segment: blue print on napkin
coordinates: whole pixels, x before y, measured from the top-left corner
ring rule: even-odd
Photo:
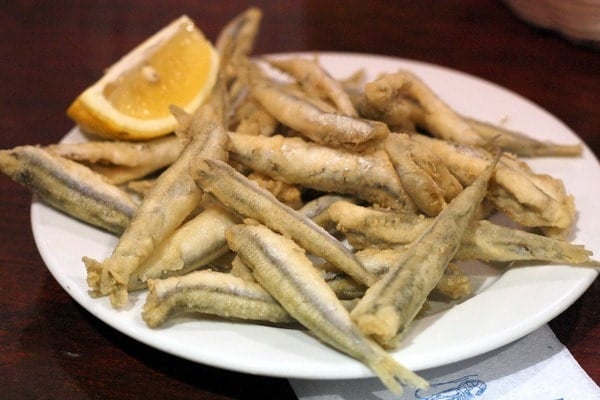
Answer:
[[[415,398],[423,400],[469,400],[482,395],[487,388],[486,383],[481,380],[475,378],[479,375],[476,374],[472,375],[468,375],[451,381],[436,383],[432,383],[429,392],[434,391],[434,393],[423,395],[421,390],[415,391]]]

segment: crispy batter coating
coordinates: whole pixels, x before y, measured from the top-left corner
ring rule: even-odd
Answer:
[[[499,158],[499,153],[492,162],[488,161],[488,165],[481,176],[470,186],[464,189],[435,219],[433,224],[416,240],[411,243],[398,263],[390,267],[389,271],[375,284],[370,287],[351,313],[352,318],[363,332],[384,346],[393,348],[422,307],[429,294],[440,280],[448,264],[452,259],[470,222],[487,191],[487,186]]]
[[[179,157],[157,180],[138,208],[134,217],[120,238],[111,255],[101,263],[86,256],[83,259],[88,275],[87,281],[91,291],[97,295],[109,295],[113,307],[124,307],[128,301],[127,291],[130,276],[150,255],[159,243],[173,233],[198,205],[202,197],[202,193],[194,183],[192,176],[195,166],[204,157],[227,159],[226,151],[228,138],[217,114],[211,106],[207,104],[198,111],[189,129],[196,131],[191,136],[191,140]]]
[[[231,159],[241,163],[255,171],[268,175],[275,179],[325,192],[349,194],[363,200],[385,207],[396,209],[416,210],[414,203],[406,193],[394,168],[385,151],[380,150],[364,153],[356,153],[340,149],[336,149],[309,142],[297,137],[285,137],[278,135],[271,137],[259,137],[234,133],[230,133],[231,144]]]
[[[128,225],[138,206],[136,202],[124,191],[107,181],[103,176],[80,164],[47,151],[39,146],[26,145],[14,148],[10,150],[0,150],[0,171],[30,190],[51,206],[68,214],[82,221],[116,234],[121,234]]]

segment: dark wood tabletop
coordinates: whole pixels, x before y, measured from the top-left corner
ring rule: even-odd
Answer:
[[[319,0],[289,1],[189,1],[185,0],[139,1],[37,1],[17,0],[0,3],[0,148],[5,149],[24,144],[50,144],[58,141],[73,125],[64,113],[69,103],[119,57],[173,19],[184,13],[193,18],[211,41],[228,20],[252,4],[263,8],[264,18],[255,53],[323,50],[371,53],[407,58],[442,65],[493,81],[539,104],[577,133],[596,155],[600,154],[600,51],[592,46],[573,43],[556,34],[530,26],[514,16],[502,2],[490,0],[388,1],[358,1],[328,2]],[[5,176],[0,176],[0,397],[6,399],[137,399],[192,398],[197,399],[296,398],[287,380],[238,373],[189,362],[145,346],[101,322],[72,300],[48,272],[34,244],[30,223],[31,193]],[[577,302],[549,323],[552,329],[596,383],[600,383],[600,281],[596,280]]]

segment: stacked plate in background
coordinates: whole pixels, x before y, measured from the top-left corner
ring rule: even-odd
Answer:
[[[592,42],[596,44],[600,44],[600,0],[504,0],[507,5],[521,18],[539,27],[556,31],[575,41]]]

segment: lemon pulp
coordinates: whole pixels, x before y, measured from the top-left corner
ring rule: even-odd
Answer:
[[[103,136],[122,139],[141,140],[159,136],[172,132],[176,126],[176,121],[169,111],[169,105],[176,105],[189,112],[193,112],[209,94],[214,84],[218,67],[218,55],[211,44],[188,17],[182,16],[145,41],[108,69],[106,74],[97,82],[82,93],[69,108],[67,113],[83,130]]]
[[[185,30],[176,34],[171,41],[158,52],[133,69],[121,75],[117,80],[106,85],[102,93],[115,108],[130,117],[145,119],[169,116],[168,107],[172,104],[183,106],[192,101],[200,89],[206,85],[211,65],[209,56],[207,57],[209,43],[196,35],[189,35]]]

